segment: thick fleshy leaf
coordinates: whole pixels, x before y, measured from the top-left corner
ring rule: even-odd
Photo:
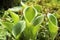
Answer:
[[[36,39],[38,33],[40,29],[40,26],[30,26],[26,28],[24,32],[24,36],[26,37],[26,40],[31,38],[32,39]]]
[[[40,29],[40,26],[36,26],[32,29],[33,37],[36,38],[38,33]]]
[[[8,11],[10,14],[15,24],[16,23],[19,21],[19,16],[15,13],[9,10]]]
[[[23,14],[24,12],[24,18],[25,16],[26,21],[31,22],[37,14],[37,11],[32,7],[28,7],[24,9]]]
[[[48,27],[50,34],[50,35],[52,39],[53,40],[54,40],[55,37],[58,31],[57,20],[57,19],[54,15],[50,14],[48,14],[49,23],[48,26],[50,27]]]
[[[27,26],[24,32],[24,37],[25,35],[26,39],[27,40],[31,38],[33,38],[32,30],[33,32],[32,28],[33,30],[33,26],[29,26],[28,28]]]
[[[44,15],[43,15],[36,17],[33,21],[33,25],[35,26],[41,24],[42,23],[44,19]]]
[[[20,34],[23,32],[26,26],[25,25],[25,21],[21,21],[16,24],[14,26],[12,30],[13,35],[17,38],[19,38]]]
[[[48,17],[51,22],[55,25],[57,26],[57,18],[52,14],[48,14]]]
[[[35,5],[34,8],[39,12],[41,12],[41,8],[43,8],[39,5]]]
[[[9,22],[2,22],[2,26],[3,24],[5,28],[10,32],[11,32],[14,24]]]

